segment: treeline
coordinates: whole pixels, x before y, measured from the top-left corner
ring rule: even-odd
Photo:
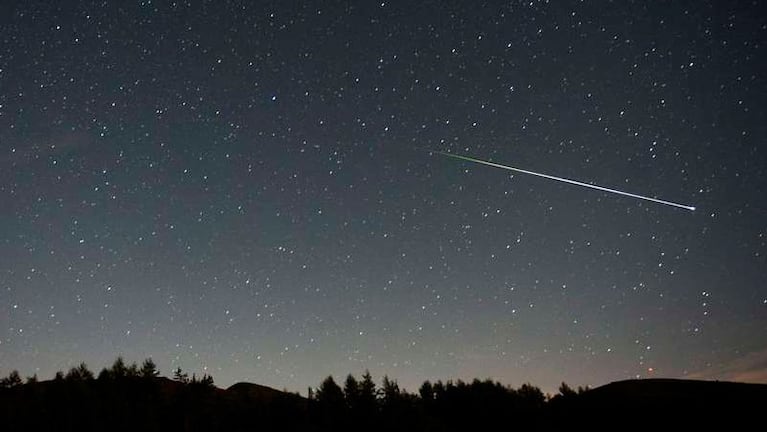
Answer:
[[[585,389],[574,391],[564,383],[558,395],[551,397],[529,383],[515,389],[490,380],[425,382],[415,394],[399,388],[397,381],[384,376],[379,386],[368,371],[359,379],[349,374],[340,386],[332,377],[328,377],[315,389],[309,388],[307,398],[253,384],[241,383],[224,390],[215,387],[213,377],[207,374],[190,376],[178,367],[171,378],[162,377],[152,359],[128,364],[119,356],[112,365],[95,374],[83,363],[58,373],[49,381],[38,381],[37,376],[28,377],[25,383],[15,370],[0,381],[0,415],[10,427],[4,430],[54,429],[59,430],[215,430],[219,429],[246,430],[273,428],[312,430],[462,430],[512,422],[517,425],[534,426],[542,423],[547,411],[561,400],[575,397]]]
[[[59,371],[54,375],[53,381],[79,382],[97,379],[101,381],[148,379],[160,377],[160,372],[153,360],[149,358],[145,359],[140,367],[134,362],[128,365],[121,356],[117,358],[111,367],[103,368],[99,373],[97,378],[84,362],[70,368],[66,373]],[[199,378],[194,374],[190,377],[179,367],[174,372],[174,380],[184,384],[192,384],[204,387],[214,387],[214,382],[211,375],[205,374]],[[24,384],[18,371],[13,369],[8,376],[0,379],[0,388],[9,389]],[[39,382],[36,374],[26,378],[26,384],[33,384]]]
[[[538,387],[528,384],[515,388],[490,380],[424,382],[415,394],[400,388],[397,381],[384,376],[378,385],[368,371],[358,378],[350,374],[340,384],[329,376],[316,388],[310,388],[306,397],[250,383],[238,383],[225,390],[215,387],[212,375],[190,375],[178,367],[170,378],[162,377],[152,359],[128,364],[120,357],[112,365],[95,374],[83,363],[56,374],[52,380],[40,380],[34,375],[23,380],[16,370],[0,380],[0,431],[54,430],[61,431],[195,431],[228,430],[375,431],[408,430],[423,432],[503,429],[546,430],[577,427],[593,428],[595,420],[606,426],[658,426],[658,420],[682,422],[685,428],[694,424],[708,425],[710,419],[731,422],[735,419],[743,421],[760,418],[767,399],[767,385],[677,380],[632,380],[617,382],[591,390],[582,388],[574,389],[563,383],[555,396],[546,395]],[[692,417],[692,413],[705,413],[706,417]]]
[[[36,374],[23,380],[18,372],[14,371],[0,381],[0,430],[7,431],[50,430],[67,431],[111,430],[141,430],[154,431],[177,430],[215,430],[228,424],[220,420],[222,409],[229,403],[219,398],[212,376],[206,374],[189,376],[179,368],[174,373],[174,379],[163,378],[152,359],[147,359],[140,365],[133,363],[128,364],[119,356],[110,367],[104,368],[96,375],[83,362],[65,372],[58,371],[52,380],[39,380]]]
[[[560,393],[552,397],[544,394],[539,388],[529,384],[525,384],[516,389],[491,380],[451,381],[424,382],[416,395],[402,390],[396,381],[384,376],[380,386],[376,385],[370,373],[366,371],[359,380],[353,375],[348,375],[341,386],[329,375],[316,390],[309,388],[309,396],[317,421],[329,429],[353,429],[364,421],[383,429],[401,428],[403,424],[422,430],[433,430],[483,428],[512,422],[517,425],[532,426],[543,423],[543,415],[551,408],[586,391],[582,388],[574,390],[564,383],[560,386]]]

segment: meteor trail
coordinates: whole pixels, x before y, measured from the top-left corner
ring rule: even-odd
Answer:
[[[618,190],[600,186],[569,179],[526,170],[482,160],[466,156],[458,155],[436,150],[428,150],[428,151],[452,158],[486,165],[494,167],[545,178],[575,185],[635,198],[684,209],[694,211],[696,207],[681,204],[626,192]]]

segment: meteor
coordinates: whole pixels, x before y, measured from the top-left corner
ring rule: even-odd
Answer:
[[[693,211],[697,208],[696,207],[672,202],[655,198],[640,195],[600,186],[560,177],[531,171],[491,162],[466,156],[458,155],[436,150],[427,150],[444,156],[485,165],[548,179],[553,180],[606,192],[612,193],[653,202],[666,205]]]

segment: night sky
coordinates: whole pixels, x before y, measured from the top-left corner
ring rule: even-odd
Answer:
[[[320,2],[2,1],[0,17],[0,373],[38,374],[42,380],[83,360],[96,371],[122,354],[130,362],[152,357],[166,376],[178,366],[189,372],[212,374],[218,387],[244,380],[304,393],[330,373],[337,377],[369,370],[377,380],[386,373],[412,392],[424,379],[493,378],[514,386],[530,382],[552,392],[560,382],[593,386],[633,377],[680,377],[767,382],[767,7],[761,1],[589,2]],[[428,149],[468,156],[698,207],[694,212],[450,158]]]

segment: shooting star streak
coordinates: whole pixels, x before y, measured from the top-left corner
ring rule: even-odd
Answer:
[[[428,151],[452,158],[477,163],[539,177],[602,191],[644,200],[675,207],[693,211],[697,208],[695,207],[663,200],[622,191],[569,179],[526,170],[504,165],[482,160],[466,156],[458,155],[440,151],[432,150]]]

